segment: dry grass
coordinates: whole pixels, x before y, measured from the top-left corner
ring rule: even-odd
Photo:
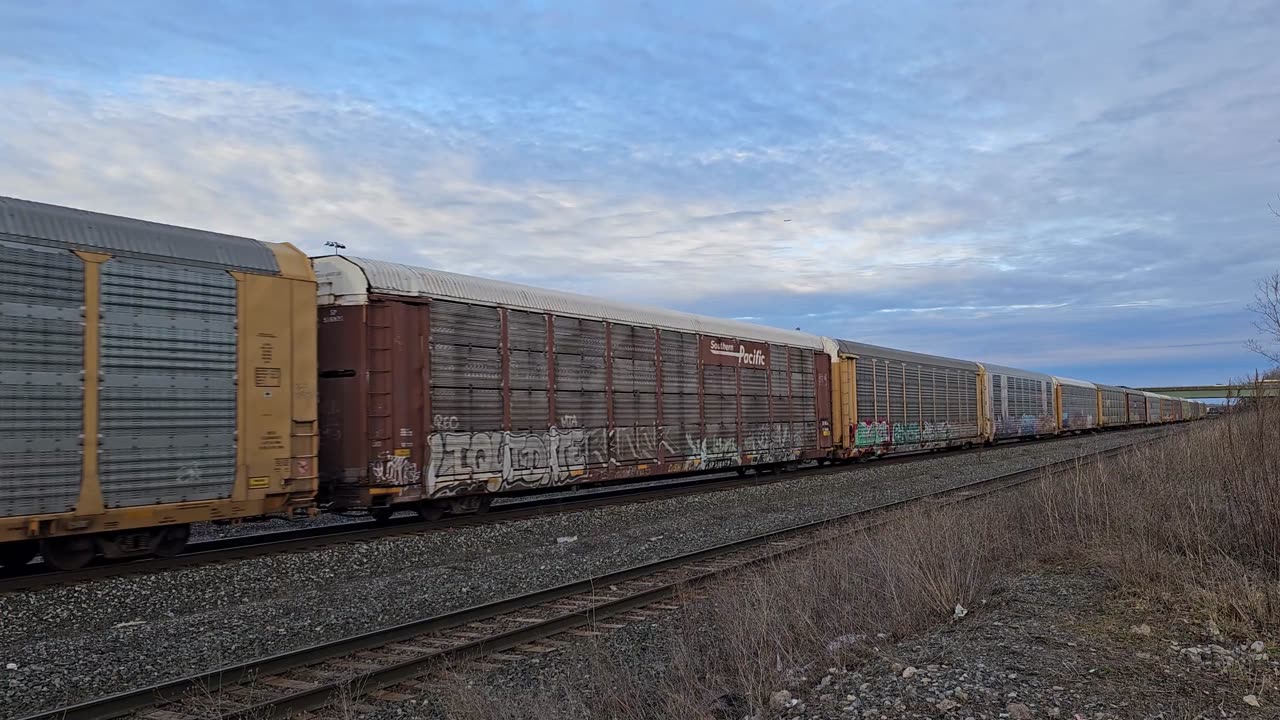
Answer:
[[[1198,427],[1174,439],[1137,451],[1103,468],[1091,467],[1052,485],[1038,487],[1019,524],[1035,537],[1042,557],[1053,552],[1070,554],[1100,565],[1118,584],[1157,603],[1191,603],[1218,623],[1228,623],[1241,633],[1272,631],[1280,624],[1280,473],[1280,409],[1272,403]]]
[[[853,662],[900,638],[950,619],[957,604],[972,608],[1001,574],[1025,569],[1028,563],[1069,561],[1103,568],[1118,585],[1154,604],[1193,611],[1230,632],[1272,634],[1280,622],[1280,411],[1273,403],[1198,426],[1175,438],[1107,462],[1083,463],[1067,477],[989,502],[910,513],[886,527],[825,544],[817,551],[788,559],[717,586],[704,601],[687,605],[671,638],[664,672],[634,676],[603,642],[589,661],[590,692],[581,693],[581,682],[554,683],[533,694],[505,695],[467,690],[445,700],[448,716],[462,720],[477,718],[711,718],[717,704],[736,718],[767,707],[769,692],[785,686],[790,675]]]

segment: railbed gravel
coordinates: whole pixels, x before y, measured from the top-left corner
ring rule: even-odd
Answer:
[[[446,612],[635,565],[1044,463],[1133,442],[1169,430],[1149,428],[1036,443],[1005,445],[961,455],[943,453],[900,464],[866,463],[841,472],[797,476],[782,482],[636,504],[612,506],[500,524],[459,528],[446,533],[412,534],[216,564],[5,594],[0,600],[0,717],[12,718],[358,633]]]

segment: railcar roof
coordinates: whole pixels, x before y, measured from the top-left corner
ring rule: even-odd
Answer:
[[[961,369],[977,372],[979,367],[977,363],[951,358],[895,349],[846,340],[836,339],[841,355],[849,355],[857,357],[870,357],[894,360],[901,362]]]
[[[1091,382],[1058,376],[1054,376],[1054,379],[1061,384],[1066,385],[1080,387],[1084,387],[1092,389],[1096,389],[1097,385]]]
[[[366,302],[369,293],[434,298],[491,305],[673,330],[823,350],[823,340],[820,336],[737,321],[702,316],[668,309],[640,306],[572,293],[372,259],[336,255],[313,258],[322,297],[321,303],[354,304]]]
[[[1052,381],[1052,376],[1047,374],[1038,372],[980,362],[979,364],[984,368],[987,373],[1022,377],[1045,381]]]
[[[254,239],[170,225],[7,197],[0,197],[0,239],[33,240],[52,246],[108,251],[113,254],[155,257],[256,272],[276,274],[280,271],[275,256],[267,244]]]

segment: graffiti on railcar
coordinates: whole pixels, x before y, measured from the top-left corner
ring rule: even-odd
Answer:
[[[375,483],[381,485],[407,486],[417,484],[421,479],[421,468],[407,456],[399,456],[388,453],[383,453],[378,460],[370,465],[371,476]]]
[[[942,442],[951,440],[962,436],[963,434],[956,429],[947,421],[925,421],[920,436],[920,441],[923,443]]]
[[[963,432],[946,421],[935,421],[891,423],[881,418],[874,421],[861,421],[854,432],[856,447],[897,446],[921,445],[947,441],[964,436]]]
[[[582,473],[594,457],[603,457],[608,449],[604,438],[600,439],[597,450],[592,448],[593,433],[581,428],[563,430],[553,427],[544,433],[520,433],[505,431],[432,433],[428,439],[430,461],[427,468],[426,487],[428,494],[433,494],[442,479],[479,476],[499,479],[503,488],[532,487],[562,483]]]
[[[892,431],[892,440],[895,445],[902,445],[917,444],[921,442],[922,438],[920,425],[917,423],[894,423]]]
[[[1096,416],[1091,413],[1073,412],[1067,408],[1062,414],[1062,427],[1065,429],[1086,429],[1096,426]]]
[[[791,423],[762,423],[748,426],[744,432],[742,452],[753,463],[762,464],[788,462],[796,459],[801,449],[813,445],[812,439],[803,437]]]
[[[662,428],[655,426],[641,426],[637,427],[619,427],[609,432],[609,458],[655,459],[661,457],[678,455],[675,449],[668,443]]]
[[[552,428],[545,432],[435,432],[428,437],[429,461],[424,473],[415,476],[416,467],[403,458],[383,457],[371,466],[371,474],[380,484],[410,484],[423,481],[427,495],[453,492],[460,481],[482,481],[490,491],[525,489],[561,485],[580,481],[590,468],[606,468],[601,474],[613,478],[639,475],[660,458],[680,458],[671,464],[669,470],[704,470],[737,467],[746,455],[753,464],[795,461],[802,449],[814,443],[802,437],[803,431],[787,423],[760,424],[744,429],[741,446],[736,436],[716,435],[704,438],[686,432],[682,443],[666,436],[665,428],[654,426],[611,428]]]
[[[704,470],[731,467],[739,464],[739,451],[736,438],[732,437],[709,437],[696,438],[691,434],[686,433],[686,442],[689,448],[689,454],[695,458],[697,467]]]
[[[880,445],[886,445],[891,443],[891,431],[889,423],[883,419],[874,421],[863,421],[858,424],[855,433],[855,444],[859,447],[868,447]]]
[[[1018,416],[1004,416],[995,420],[995,433],[1000,436],[1031,436],[1050,432],[1054,430],[1053,416],[1029,414]]]

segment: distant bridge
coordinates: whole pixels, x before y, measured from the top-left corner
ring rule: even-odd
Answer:
[[[1254,383],[1237,385],[1231,384],[1156,387],[1138,388],[1144,391],[1187,399],[1228,399],[1248,397],[1254,397],[1256,393]],[[1280,396],[1280,381],[1274,380],[1268,380],[1261,383],[1264,387],[1263,394],[1269,397]]]

